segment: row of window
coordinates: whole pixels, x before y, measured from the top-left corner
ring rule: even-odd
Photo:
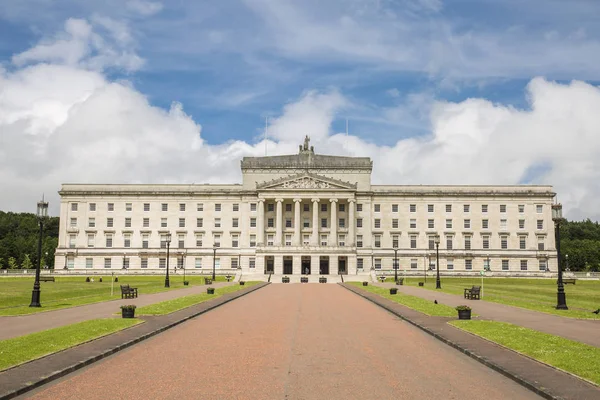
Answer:
[[[546,259],[538,259],[538,271],[548,271],[548,264]],[[525,259],[521,259],[519,261],[520,271],[529,271],[529,260]],[[445,261],[445,266],[447,270],[455,270],[455,260],[451,258],[447,258]],[[466,270],[473,270],[473,259],[464,259],[462,267]],[[506,271],[510,270],[510,259],[501,259],[501,270]],[[382,269],[382,258],[375,258],[373,261],[375,270]],[[490,260],[484,260],[483,267],[486,271],[491,271],[493,266]],[[418,269],[419,265],[418,259],[410,259],[410,269]],[[364,260],[358,257],[357,262],[357,268],[364,268]],[[430,260],[428,268],[432,270],[436,268],[435,260]],[[390,262],[391,268],[402,267],[395,265],[395,260],[391,258]]]
[[[126,269],[131,267],[130,258],[124,257],[120,260],[116,260],[113,264],[113,259],[109,257],[103,258],[103,267],[106,268],[114,268],[113,267]],[[94,268],[94,258],[85,258],[85,268]],[[140,268],[148,268],[148,257],[140,257]],[[194,259],[194,268],[203,268],[202,258],[198,257]],[[176,257],[176,268],[184,268],[184,259],[181,257]],[[230,258],[230,268],[234,269],[238,268],[238,258]],[[67,262],[67,268],[74,268],[74,257],[68,257]],[[216,269],[221,268],[221,258],[214,258],[214,265]],[[166,268],[166,258],[159,258],[159,268]],[[249,258],[249,268],[255,268],[256,264],[255,258]],[[212,260],[210,266],[212,269]]]
[[[391,204],[391,213],[399,213],[399,204]],[[507,204],[499,204],[499,213],[507,213]],[[275,208],[275,203],[267,203],[267,212],[274,212]],[[125,203],[125,211],[129,212],[133,211],[133,203]],[[409,204],[409,212],[413,213],[417,212],[417,204]],[[463,204],[463,212],[467,213],[471,212],[471,204]],[[143,203],[143,210],[148,213],[151,209],[151,203]],[[88,203],[89,211],[96,211],[97,207],[97,203]],[[196,203],[196,210],[200,212],[204,211],[204,203]],[[214,210],[218,212],[222,211],[222,203],[214,203]],[[427,211],[431,213],[435,212],[435,204],[427,204]],[[115,208],[115,203],[107,203],[107,211],[113,212]],[[74,212],[78,211],[79,203],[73,202],[70,210]],[[179,212],[185,212],[187,205],[186,203],[179,203]],[[161,211],[166,212],[169,208],[169,203],[161,203]],[[345,212],[346,206],[344,203],[339,203],[337,209],[341,212]],[[481,213],[488,213],[489,206],[484,203],[481,207]],[[239,211],[239,203],[232,203],[232,209],[233,213]],[[327,212],[328,208],[328,203],[321,203],[321,212]],[[535,207],[538,214],[543,213],[543,205],[537,204]],[[373,204],[375,213],[381,212],[381,204]],[[292,212],[292,203],[285,203],[285,211]],[[453,204],[446,204],[445,209],[446,213],[452,212]],[[525,213],[525,205],[522,204],[517,206],[519,213]],[[250,203],[250,211],[257,211],[257,203]],[[303,204],[303,211],[310,211],[310,204],[307,203]],[[357,211],[361,212],[364,206],[359,202],[356,207]]]

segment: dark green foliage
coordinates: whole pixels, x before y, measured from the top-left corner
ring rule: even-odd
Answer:
[[[584,221],[566,221],[561,224],[561,253],[564,268],[568,267],[571,271],[600,271],[600,224],[588,219]],[[568,264],[567,259],[566,255],[568,255]]]
[[[23,264],[30,265],[34,269],[37,265],[37,249],[39,230],[39,226],[37,218],[33,213],[20,213],[4,212],[0,211],[0,261],[0,268],[10,268],[9,264],[9,260],[14,259],[14,263],[10,265],[20,269]],[[45,264],[50,268],[54,268],[54,253],[58,243],[59,221],[59,217],[50,217],[45,219],[42,246],[42,268]],[[29,261],[27,261],[27,254]]]

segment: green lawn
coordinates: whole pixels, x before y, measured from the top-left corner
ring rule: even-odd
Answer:
[[[364,287],[361,282],[349,282],[348,284],[356,286],[362,289],[379,295],[383,297],[404,305],[410,308],[430,316],[457,317],[457,311],[452,307],[441,304],[436,304],[428,300],[423,299],[419,297],[403,294],[399,292],[395,295],[389,295],[389,288],[383,288],[371,285]]]
[[[457,327],[543,362],[583,378],[600,385],[600,348],[548,334],[506,323],[493,321],[475,321],[457,320],[449,323]]]
[[[0,341],[0,371],[80,344],[115,332],[132,326],[142,322],[140,319],[100,319],[87,321],[35,333],[15,338]]]
[[[41,308],[29,308],[34,280],[33,276],[27,278],[15,277],[0,277],[0,315],[21,315],[111,300],[121,299],[120,284],[128,284],[137,288],[140,295],[184,288],[182,274],[170,275],[170,289],[164,288],[164,276],[138,276],[128,275],[118,276],[120,282],[114,282],[113,293],[111,297],[111,275],[102,276],[103,282],[98,281],[101,276],[94,276],[94,282],[85,283],[86,276],[70,277],[55,276],[56,282],[41,282]],[[186,279],[193,285],[203,284],[204,277],[187,275]],[[225,281],[225,277],[217,276],[217,281]]]
[[[158,303],[136,309],[136,315],[162,315],[172,313],[199,303],[222,296],[222,295],[244,289],[244,288],[258,284],[260,282],[246,282],[244,286],[237,284],[220,288],[215,288],[215,293],[211,295],[205,293],[187,296]]]
[[[494,278],[484,278],[483,289],[484,294],[482,300],[510,305],[573,318],[600,319],[598,315],[591,312],[600,308],[600,281],[592,281],[578,280],[575,285],[570,284],[565,286],[566,297],[569,310],[555,310],[557,287],[555,279]],[[454,294],[462,296],[465,288],[475,285],[481,285],[481,278],[441,278],[442,292]],[[412,277],[404,280],[404,284],[415,286],[424,279]],[[435,290],[435,279],[428,278],[424,288],[426,289]]]

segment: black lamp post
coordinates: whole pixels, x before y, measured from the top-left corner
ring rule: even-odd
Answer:
[[[398,260],[397,255],[398,249],[396,246],[394,249],[394,255],[395,253],[394,260],[394,270],[395,282],[399,281],[398,280],[398,269],[399,265],[398,264]]]
[[[562,204],[553,204],[552,207],[552,218],[554,222],[555,226],[555,238],[557,255],[558,271],[558,277],[557,302],[556,309],[568,310],[566,302],[566,295],[564,289],[563,277],[561,264],[560,243],[560,224],[562,220]]]
[[[213,267],[212,278],[213,282],[214,282],[216,278],[215,274],[216,260],[216,253],[218,245],[216,242],[213,246]]]
[[[184,254],[181,254],[181,264],[180,268],[183,269],[183,280],[185,283],[186,277],[186,275],[184,262],[185,258]]]
[[[435,234],[434,240],[436,247],[436,262],[437,266],[436,285],[436,289],[441,289],[441,284],[439,272],[439,253],[440,235]]]
[[[428,266],[426,265],[427,263],[428,257],[426,256],[424,256],[424,281],[426,284],[427,274],[427,270]]]
[[[165,283],[165,288],[169,288],[170,287],[169,274],[169,256],[171,237],[171,233],[167,233],[165,236],[165,240],[167,248],[166,272]]]
[[[37,203],[37,215],[39,223],[40,231],[39,229],[38,248],[38,254],[36,271],[35,280],[32,293],[32,299],[29,307],[41,307],[40,298],[40,278],[41,258],[42,244],[43,226],[44,218],[47,217],[48,209],[48,202],[44,202],[43,200]]]

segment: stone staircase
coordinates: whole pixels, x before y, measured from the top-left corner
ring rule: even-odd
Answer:
[[[282,277],[286,276],[290,278],[290,283],[301,283],[301,277],[308,277],[308,283],[319,283],[319,279],[323,275],[293,275],[273,274],[272,273],[270,282],[276,284],[282,284]],[[343,275],[344,282],[358,282],[367,281],[371,282],[371,277],[369,273],[364,274],[352,275]],[[241,278],[241,280],[248,281],[266,281],[270,278],[268,274],[244,274]],[[327,277],[327,283],[342,283],[342,278],[338,275],[324,275],[323,276]],[[239,280],[236,276],[236,281]]]

